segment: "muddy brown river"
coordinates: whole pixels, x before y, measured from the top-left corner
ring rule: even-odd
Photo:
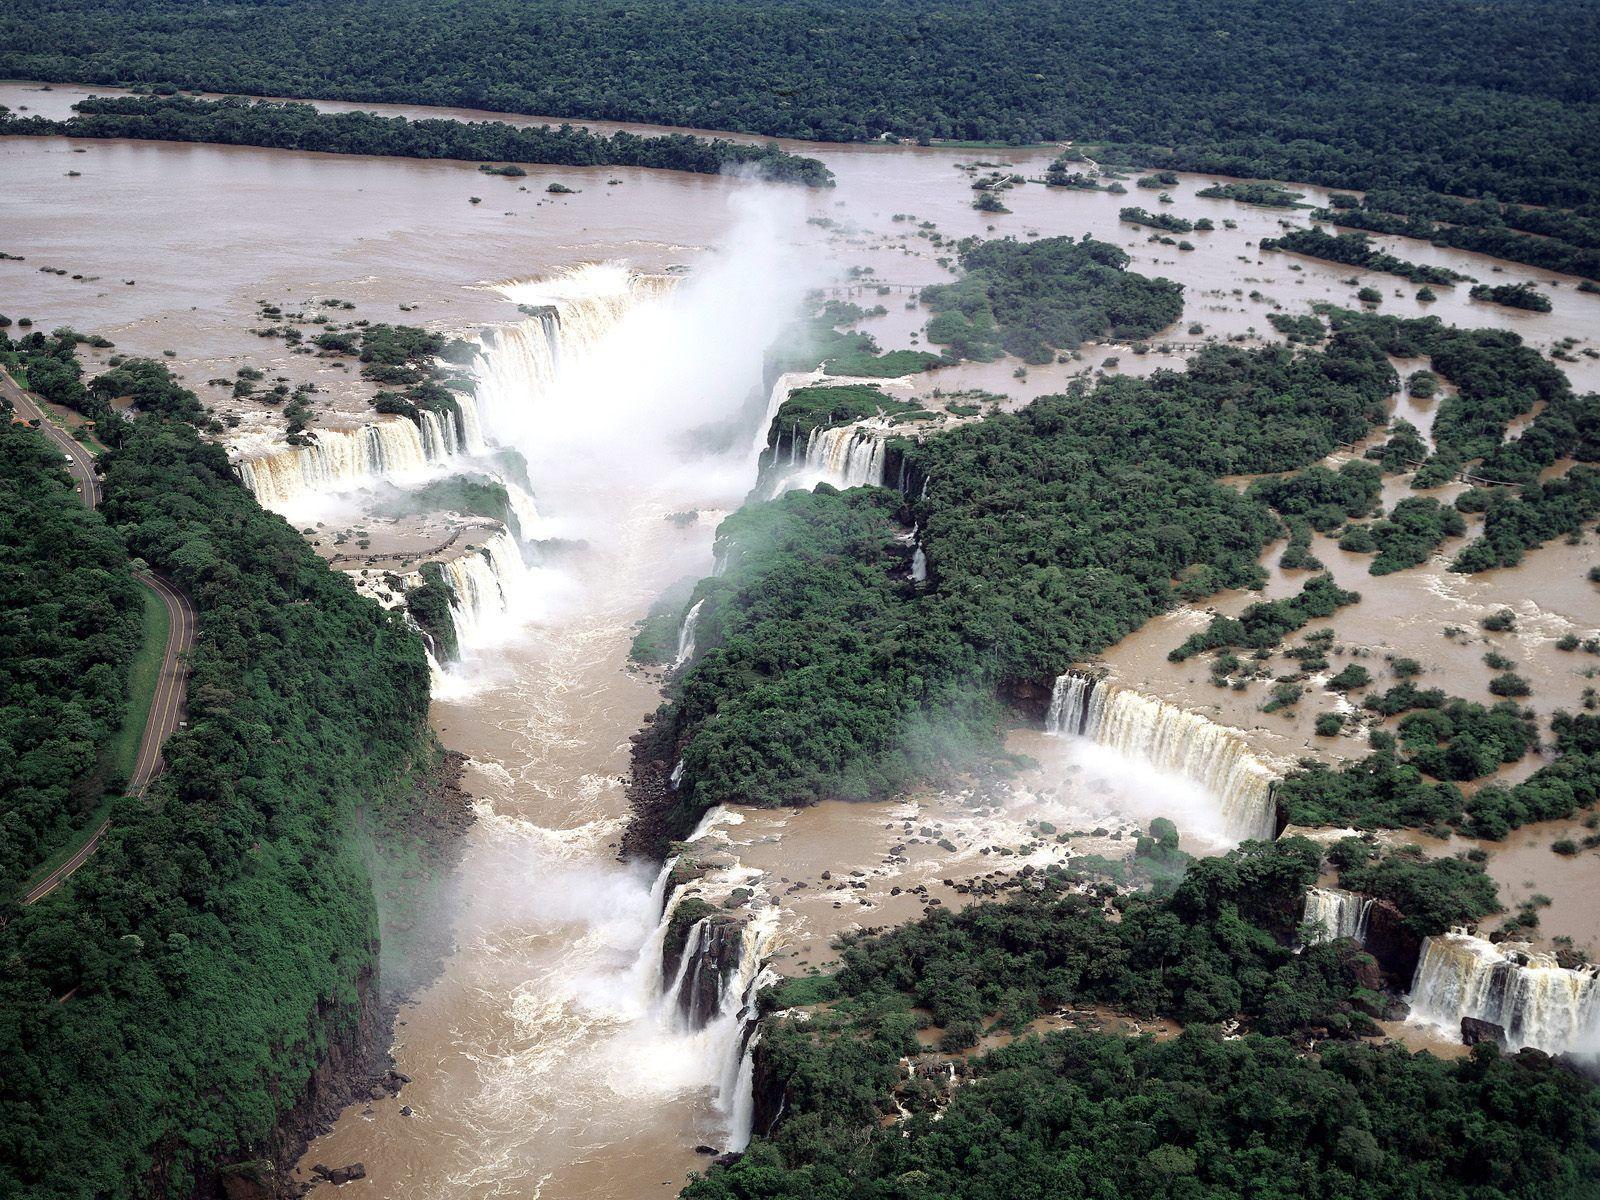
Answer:
[[[572,314],[606,312],[548,375],[503,373],[485,409],[488,433],[525,455],[545,537],[562,541],[516,580],[510,610],[475,630],[463,665],[439,679],[432,720],[445,744],[468,754],[479,819],[468,837],[444,974],[403,1008],[393,1053],[412,1081],[399,1097],[350,1108],[302,1164],[364,1162],[368,1177],[345,1187],[355,1197],[631,1198],[668,1195],[703,1161],[694,1147],[730,1145],[737,1115],[716,1033],[684,1031],[659,1002],[656,871],[617,862],[630,737],[659,699],[659,679],[627,667],[633,627],[664,588],[711,570],[714,525],[754,484],[763,405],[761,354],[813,286],[887,311],[863,324],[888,348],[911,345],[927,314],[907,306],[917,287],[953,277],[917,226],[930,221],[944,237],[1091,233],[1128,248],[1134,269],[1185,283],[1185,317],[1150,348],[1085,346],[1082,360],[1016,373],[1017,363],[969,364],[896,385],[907,395],[980,388],[1022,402],[1117,357],[1121,372],[1175,366],[1204,335],[1273,337],[1266,316],[1379,286],[1386,312],[1515,329],[1540,349],[1600,331],[1600,297],[1576,293],[1572,279],[1400,239],[1375,239],[1400,256],[1488,279],[1560,282],[1547,316],[1470,302],[1460,287],[1424,307],[1402,281],[1255,249],[1304,214],[1195,198],[1209,178],[1182,176],[1169,211],[1218,224],[1182,253],[1117,220],[1123,204],[1158,208],[1154,193],[1131,187],[1127,196],[1022,186],[1005,194],[1010,216],[974,212],[968,164],[981,159],[1038,178],[1054,151],[792,146],[825,159],[840,185],[810,194],[665,171],[533,167],[522,181],[487,177],[471,165],[172,144],[0,138],[0,249],[26,260],[0,262],[0,309],[109,336],[119,353],[162,355],[219,410],[273,437],[275,416],[203,384],[248,364],[319,386],[319,420],[331,428],[363,419],[369,390],[343,368],[254,335],[260,301],[349,300],[351,317],[412,323],[462,335],[521,322],[516,303],[556,299]],[[880,804],[733,813],[709,834],[735,855],[758,901],[777,914],[771,961],[784,972],[824,965],[838,931],[903,920],[964,898],[945,884],[1021,862],[1120,852],[1132,823],[1173,815],[1195,853],[1229,844],[1192,787],[1033,729],[1018,729],[1011,745],[1037,763],[1015,780]],[[1378,580],[1321,536],[1312,549],[1364,601],[1327,621],[1345,648],[1416,656],[1449,691],[1487,700],[1482,655],[1491,643],[1522,663],[1541,714],[1576,703],[1593,656],[1561,655],[1552,644],[1563,631],[1595,632],[1594,535],[1577,547],[1551,543],[1515,569],[1461,578],[1434,564]],[[1104,656],[1119,679],[1236,727],[1263,756],[1358,754],[1360,745],[1311,737],[1309,719],[1264,717],[1258,695],[1216,691],[1198,661],[1173,669],[1164,654],[1207,616],[1201,608],[1164,616]],[[1514,900],[1535,889],[1556,896],[1546,932],[1594,933],[1595,855],[1557,861],[1552,830],[1526,830],[1497,851],[1491,869]],[[5,83],[0,104],[59,116],[84,89]],[[1502,604],[1520,614],[1515,635],[1482,635],[1476,618]],[[688,268],[677,286],[638,292],[629,275]],[[1595,359],[1567,367],[1580,389],[1600,386]],[[1268,596],[1296,590],[1299,579],[1273,567]],[[1258,595],[1225,595],[1204,606],[1234,613]],[[1402,399],[1402,413],[1426,428],[1430,413]],[[1040,838],[1039,822],[1079,836]],[[555,180],[578,192],[547,196]]]

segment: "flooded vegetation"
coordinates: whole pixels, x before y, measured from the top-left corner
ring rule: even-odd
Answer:
[[[200,397],[194,418],[264,522],[282,517],[356,593],[387,609],[431,682],[430,728],[462,762],[474,818],[437,906],[413,906],[396,884],[376,896],[382,939],[437,948],[439,962],[388,993],[390,1075],[308,1122],[294,1183],[325,1186],[336,1163],[352,1196],[643,1198],[679,1188],[710,1200],[801,1169],[783,1115],[805,1110],[843,1162],[876,1152],[909,1171],[942,1130],[968,1130],[1010,1078],[1028,1103],[1105,1070],[1176,1081],[1202,1071],[1238,1104],[1267,1072],[1349,1092],[1350,1129],[1397,1119],[1389,1089],[1444,1088],[1465,1109],[1522,1067],[1486,1058],[1482,1074],[1385,1046],[1387,1038],[1457,1057],[1464,1037],[1583,1058],[1600,1052],[1593,717],[1600,664],[1593,396],[1600,383],[1600,296],[1518,245],[1445,233],[1459,225],[1331,179],[1285,187],[1183,170],[1182,153],[1147,176],[1093,147],[729,142],[686,165],[639,149],[658,127],[584,122],[625,153],[482,171],[477,162],[540,158],[536,116],[317,100],[293,119],[318,130],[499,119],[498,143],[463,142],[459,162],[351,141],[262,150],[199,130],[157,142],[107,121],[173,108],[212,121],[212,102],[7,82],[0,105],[58,122],[93,92],[101,125],[0,137],[10,205],[0,244],[6,315],[98,336],[66,347],[90,378],[151,358]],[[1372,753],[1441,806],[1425,815],[1338,807],[1317,782]],[[1535,1160],[1587,1094],[1565,1074],[1526,1136]],[[1390,1170],[1404,1148],[1370,1136],[1339,1151],[1369,1173]],[[149,391],[95,397],[104,422]],[[1349,834],[1378,861],[1335,848]]]

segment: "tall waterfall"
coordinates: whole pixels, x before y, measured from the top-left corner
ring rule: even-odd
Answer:
[[[446,583],[451,593],[451,609],[459,642],[465,650],[493,641],[496,628],[504,618],[515,616],[517,599],[528,574],[520,552],[508,531],[502,530],[493,535],[481,546],[441,564]]]
[[[430,462],[456,455],[482,454],[487,449],[478,418],[476,399],[471,395],[457,394],[455,410],[446,409],[438,411],[421,409],[418,414],[425,455]]]
[[[1570,969],[1560,967],[1554,956],[1520,943],[1493,943],[1458,929],[1450,933],[1426,939],[1411,990],[1411,1019],[1431,1024],[1458,1035],[1462,1017],[1472,1017],[1502,1026],[1512,1050],[1530,1046],[1551,1053],[1600,1054],[1600,976],[1593,967]]]
[[[769,393],[765,410],[754,436],[754,443],[751,449],[751,457],[759,463],[770,444],[775,455],[777,438],[770,435],[771,426],[779,411],[791,392],[816,381],[822,377],[822,371],[788,372],[778,376]]]
[[[1230,832],[1240,838],[1273,838],[1276,821],[1270,792],[1276,775],[1250,750],[1241,735],[1200,715],[1130,689],[1070,671],[1055,680],[1046,728],[1052,734],[1075,734],[1197,784],[1218,802]]]
[[[692,658],[695,652],[695,629],[698,616],[704,602],[703,598],[694,603],[685,616],[680,631],[673,669],[679,669]]]
[[[1307,944],[1349,937],[1364,944],[1371,911],[1374,902],[1372,898],[1342,889],[1313,887],[1307,893],[1302,923],[1306,930],[1305,940]]]

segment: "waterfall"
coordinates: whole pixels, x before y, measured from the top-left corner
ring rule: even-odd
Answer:
[[[471,365],[481,417],[491,428],[506,430],[526,425],[531,411],[552,394],[561,371],[579,365],[595,353],[602,340],[640,303],[666,294],[677,286],[677,277],[636,275],[616,264],[589,264],[542,280],[504,282],[495,288],[529,314],[522,321],[485,330],[480,335],[481,350]]]
[[[751,456],[759,464],[770,443],[772,464],[776,465],[778,457],[778,443],[780,439],[773,431],[772,427],[779,411],[791,392],[823,377],[820,371],[804,372],[787,372],[778,376],[769,392],[765,409],[761,420],[755,431]]]
[[[1106,681],[1069,672],[1056,679],[1046,725],[1051,734],[1076,734],[1161,770],[1181,776],[1200,786],[1219,803],[1230,833],[1241,838],[1272,839],[1275,831],[1275,811],[1270,797],[1275,775],[1249,748],[1238,732],[1177,706]]]
[[[1500,1025],[1512,1050],[1530,1046],[1551,1053],[1573,1052],[1586,1055],[1600,1054],[1600,978],[1593,967],[1561,968],[1553,955],[1520,943],[1495,944],[1457,929],[1447,934],[1425,939],[1411,991],[1411,1019],[1439,1027],[1458,1037],[1462,1018],[1471,1017]]]
[[[1311,887],[1306,895],[1302,924],[1306,928],[1305,943],[1310,944],[1342,938],[1352,939],[1364,944],[1371,911],[1374,902],[1372,898],[1342,889]]]
[[[310,443],[303,446],[286,446],[255,454],[246,444],[235,445],[241,481],[264,507],[280,509],[316,495],[350,490],[377,479],[419,474],[441,455],[429,453],[429,439],[443,437],[436,422],[433,434],[425,434],[424,427],[400,416],[346,430],[320,429],[309,432]]]
[[[887,421],[880,417],[829,428],[818,427],[811,429],[804,443],[803,456],[797,427],[790,430],[790,452],[787,467],[777,466],[780,436],[772,434],[772,459],[762,494],[767,498],[774,498],[789,490],[814,488],[818,483],[825,482],[840,489],[863,486],[884,486],[887,455]]]
[[[718,1022],[726,1027],[717,1105],[727,1120],[727,1148],[742,1150],[750,1141],[753,1110],[753,1051],[757,1025],[759,992],[777,978],[766,966],[778,922],[778,910],[775,905],[759,910],[743,927],[739,964],[725,987]]]
[[[910,569],[910,580],[919,584],[927,581],[927,559],[924,549],[919,545],[915,548]]]
[[[813,429],[807,441],[805,463],[808,471],[841,488],[861,486],[883,486],[886,442],[880,432],[886,426],[875,421],[823,429]]]
[[[540,517],[534,497],[518,483],[499,477],[506,490],[512,514],[515,518],[520,535],[524,540],[534,537],[540,521]]]
[[[679,860],[673,855],[663,865],[652,887],[651,894],[651,907],[661,912],[658,921],[636,956],[631,969],[632,987],[642,1009],[653,1010],[658,1004],[662,994],[663,974],[663,949],[666,935],[673,915],[684,893],[684,888],[681,884],[668,894],[667,889],[673,869]]]
[[[698,615],[704,602],[703,598],[694,603],[688,611],[681,625],[673,669],[679,669],[692,658],[695,652],[695,628]]]
[[[1070,672],[1059,677],[1054,684],[1051,701],[1046,720],[1046,729],[1053,734],[1065,733],[1083,736],[1088,712],[1086,698],[1095,681],[1090,676]]]
[[[464,650],[494,640],[495,627],[516,614],[516,603],[527,573],[521,554],[509,533],[502,529],[493,535],[481,546],[441,564],[445,582],[451,593],[451,608],[459,643]]]
[[[748,1145],[753,1133],[754,1113],[754,1051],[760,1039],[760,1028],[757,1024],[752,1030],[742,1053],[733,1086],[731,1101],[728,1112],[728,1131],[726,1149],[730,1151],[743,1151]]]

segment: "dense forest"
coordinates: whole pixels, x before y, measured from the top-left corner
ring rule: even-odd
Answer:
[[[144,600],[132,577],[126,545],[74,490],[58,450],[0,410],[0,794],[6,798],[0,817],[0,895],[11,899],[44,856],[87,817],[108,789],[115,790],[125,781],[115,778],[106,752],[128,709],[130,664],[141,639]]]
[[[722,802],[805,803],[827,796],[862,797],[889,794],[945,763],[966,761],[995,743],[998,692],[1013,685],[1046,682],[1179,600],[1260,582],[1259,552],[1279,525],[1263,504],[1217,482],[1222,475],[1304,468],[1381,421],[1395,375],[1369,339],[1340,334],[1322,351],[1208,347],[1182,372],[1158,372],[1149,379],[1109,378],[904,448],[907,496],[883,489],[816,490],[742,508],[718,532],[724,569],[699,585],[698,654],[651,728],[650,746],[670,764],[681,754],[685,768],[668,826],[682,834],[706,807]],[[914,526],[927,562],[926,581],[910,579],[913,548],[903,535]]]
[[[1182,286],[1164,278],[1151,278],[1128,271],[1129,256],[1119,248],[1085,235],[1080,242],[1065,236],[1022,243],[1008,238],[964,244],[959,258],[965,275],[955,283],[924,288],[920,298],[934,313],[927,326],[928,341],[946,346],[953,357],[992,362],[1006,352],[1034,365],[1054,362],[1058,351],[1071,351],[1090,338],[1144,338],[1175,322],[1182,313]]]
[[[1600,1092],[1533,1051],[1510,1060],[1489,1045],[1454,1063],[1354,1040],[1375,1031],[1374,963],[1350,940],[1293,947],[1291,933],[1305,888],[1317,877],[1321,851],[1304,839],[1290,838],[1195,862],[1170,899],[1118,896],[1116,921],[1051,875],[1013,902],[934,912],[907,928],[845,938],[836,976],[796,981],[777,991],[773,1006],[829,999],[802,1022],[778,1012],[764,1023],[756,1077],[764,1133],[740,1159],[690,1184],[690,1200],[797,1200],[914,1195],[986,1199],[997,1196],[1315,1197],[1384,1200],[1585,1197],[1600,1166]],[[1175,1038],[1113,1036],[1081,1028],[1030,1038],[971,1058],[953,1058],[987,1030],[1023,1031],[1041,1014],[1098,1004],[1135,1014],[1175,1016],[1187,1027]],[[1382,872],[1388,865],[1357,844],[1340,843],[1340,862],[1353,874]],[[936,1054],[914,1036],[920,1024],[939,1030]],[[1224,1041],[1219,1022],[1238,1019],[1247,1036]],[[1477,908],[1471,889],[1449,882],[1442,890]],[[1390,891],[1407,890],[1391,870]]]
[[[280,518],[265,513],[235,480],[223,448],[203,442],[191,426],[157,411],[173,382],[163,365],[131,361],[112,385],[77,383],[86,402],[126,384],[144,387],[151,406],[138,420],[101,423],[114,448],[103,456],[105,517],[132,553],[170,576],[198,610],[187,723],[165,746],[167,767],[142,801],[117,803],[106,840],[63,890],[37,905],[0,911],[0,1060],[0,1194],[42,1197],[125,1194],[189,1196],[197,1177],[223,1163],[258,1158],[278,1116],[296,1102],[332,1045],[355,1057],[375,1031],[378,918],[357,824],[378,828],[411,802],[411,780],[436,754],[425,726],[429,677],[420,639],[400,619],[361,597]],[[70,539],[56,551],[89,558],[97,545],[58,521],[42,532]]]
[[[1581,212],[1502,204],[1492,198],[1476,201],[1419,192],[1376,189],[1359,198],[1335,195],[1333,204],[1312,214],[1318,219],[1361,230],[1426,239],[1438,245],[1482,253],[1545,269],[1600,279],[1600,217],[1589,204]]]
[[[92,98],[75,104],[76,115],[64,121],[10,115],[0,109],[0,135],[65,136],[95,138],[126,138],[255,146],[334,153],[477,161],[487,160],[572,166],[634,166],[714,174],[741,168],[769,180],[831,187],[832,175],[819,161],[790,154],[776,148],[672,134],[644,137],[621,131],[607,137],[572,127],[518,127],[505,123],[383,117],[368,113],[322,113],[312,106],[230,98],[214,101],[181,96]]]
[[[1442,834],[1453,828],[1475,837],[1497,840],[1519,825],[1566,817],[1600,802],[1600,719],[1588,714],[1558,714],[1553,720],[1555,759],[1515,785],[1487,784],[1467,795],[1451,781],[1474,780],[1524,756],[1536,734],[1517,705],[1505,700],[1488,709],[1460,700],[1448,700],[1442,692],[1412,689],[1396,704],[1392,696],[1363,702],[1391,714],[1408,710],[1397,745],[1390,734],[1383,748],[1334,768],[1310,761],[1278,783],[1273,796],[1282,814],[1293,824],[1379,828],[1430,828]]]
[[[0,16],[0,74],[20,78],[185,87],[255,95],[419,102],[850,141],[882,136],[1025,142],[1068,138],[1149,148],[1154,165],[1363,188],[1411,189],[1569,207],[1600,201],[1596,92],[1600,13],[1592,3],[1469,4],[1464,0],[1429,0],[1399,8],[1373,0],[1356,3],[1227,0],[1199,8],[1166,0],[1127,0],[1111,5],[1042,0],[978,7],[947,0],[866,4],[771,0],[731,5],[723,0],[604,9],[568,0],[285,2],[198,8],[177,0],[47,0]]]

